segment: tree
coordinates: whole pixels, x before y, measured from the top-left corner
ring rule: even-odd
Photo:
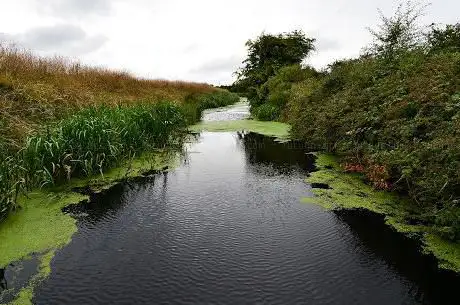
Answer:
[[[452,52],[460,52],[460,23],[453,25],[446,25],[443,29],[433,23],[431,26],[431,31],[427,34],[428,42],[431,51],[436,52],[443,51]]]
[[[368,51],[371,55],[381,56],[390,60],[393,59],[402,52],[412,50],[423,44],[423,40],[424,36],[418,22],[424,11],[427,5],[424,5],[408,1],[399,5],[394,15],[390,17],[385,16],[379,9],[382,23],[379,25],[377,30],[369,29],[374,38],[374,42],[373,43]]]
[[[267,34],[263,33],[254,40],[249,40],[246,44],[248,51],[247,57],[243,62],[243,67],[237,72],[238,78],[237,83],[242,84],[246,84],[246,91],[250,99],[254,102],[262,102],[266,97],[264,93],[260,91],[261,86],[282,67],[295,64],[299,64],[308,56],[310,52],[314,50],[314,43],[315,39],[306,37],[304,33],[296,30],[292,32],[275,35]]]

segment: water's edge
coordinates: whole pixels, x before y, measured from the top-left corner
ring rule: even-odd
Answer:
[[[35,287],[48,277],[51,271],[51,261],[57,252],[69,243],[77,229],[76,222],[78,218],[89,206],[98,202],[106,194],[127,183],[144,183],[157,176],[172,170],[180,164],[181,153],[163,151],[130,161],[128,165],[110,171],[102,177],[90,179],[78,179],[61,189],[33,191],[28,197],[21,198],[23,209],[0,226],[0,235],[3,255],[0,261],[0,266],[5,266],[0,272],[0,291],[5,290],[0,301],[13,302],[12,304],[31,304]],[[328,155],[318,154],[317,169],[306,180],[308,184],[315,186],[312,191],[316,196],[304,199],[304,203],[313,203],[332,210],[362,237],[360,227],[378,224],[378,231],[392,230],[394,234],[399,234],[409,250],[413,248],[418,261],[432,271],[431,277],[447,279],[454,284],[459,282],[460,268],[460,245],[448,243],[429,233],[426,228],[406,224],[387,202],[399,199],[392,195],[372,190],[362,182],[358,183],[356,177],[350,180],[348,174],[337,171],[331,173],[336,165]],[[234,121],[207,121],[191,127],[191,131],[232,132],[244,130],[276,138],[280,141],[287,141],[289,132],[289,125],[273,122],[259,122],[237,117]],[[15,287],[11,288],[5,280],[6,273],[13,274]],[[37,218],[37,214],[48,210],[48,217],[38,227],[32,228],[44,219]],[[28,230],[43,239],[37,243],[33,236],[20,236]],[[424,254],[418,252],[420,248],[424,248]],[[436,281],[431,281],[426,285],[434,285]],[[445,270],[439,271],[436,265]],[[326,185],[332,188],[326,189]]]
[[[407,216],[403,208],[406,199],[388,191],[378,191],[363,182],[362,177],[343,172],[340,168],[337,157],[329,154],[319,154],[316,162],[318,170],[312,173],[306,180],[309,184],[315,184],[326,185],[326,188],[313,188],[314,198],[304,198],[303,202],[317,204],[329,210],[333,210],[337,211],[344,210],[366,210],[382,216],[385,222],[389,227],[398,232],[417,242],[419,246],[418,247],[424,254],[435,257],[438,265],[442,269],[456,273],[460,276],[460,244],[445,240],[432,232],[429,227],[418,224],[411,224],[406,220]]]

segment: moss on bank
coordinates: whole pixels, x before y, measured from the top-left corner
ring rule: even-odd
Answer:
[[[359,175],[345,173],[341,170],[336,157],[326,154],[319,154],[316,163],[319,170],[312,173],[307,179],[307,183],[325,183],[331,188],[327,189],[312,189],[315,197],[304,198],[303,202],[308,203],[312,203],[320,205],[327,209],[366,209],[376,213],[385,215],[386,223],[399,232],[403,233],[411,237],[420,238],[423,243],[424,252],[433,254],[438,260],[441,268],[460,272],[460,244],[446,240],[433,233],[430,227],[422,225],[412,224],[408,221],[415,212],[416,214],[416,208],[410,202],[405,200],[394,194],[382,191],[377,191],[365,184]]]
[[[280,139],[286,139],[289,137],[290,125],[278,122],[267,122],[252,120],[235,120],[233,121],[216,121],[202,122],[198,124],[191,126],[189,129],[194,132],[207,131],[211,132],[234,131],[248,131],[270,136],[276,137]]]
[[[85,179],[74,179],[64,186],[33,191],[26,196],[21,196],[18,201],[20,208],[10,214],[8,218],[0,224],[0,267],[5,267],[13,262],[21,260],[32,254],[40,254],[39,272],[34,276],[27,287],[21,289],[12,304],[31,304],[34,288],[51,273],[50,264],[56,250],[60,249],[70,242],[73,234],[77,231],[76,220],[69,215],[62,212],[62,208],[70,204],[88,200],[88,196],[75,193],[72,189],[83,187],[88,188],[94,193],[110,187],[119,182],[129,178],[141,176],[147,172],[169,168],[173,168],[179,164],[180,154],[174,151],[162,150],[143,155],[128,161],[122,166],[106,171],[104,175]]]

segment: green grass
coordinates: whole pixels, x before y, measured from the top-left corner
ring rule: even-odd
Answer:
[[[93,107],[85,109],[38,134],[28,138],[23,148],[18,152],[0,160],[0,210],[4,217],[9,209],[15,205],[15,197],[20,193],[24,193],[33,188],[61,184],[69,180],[73,177],[86,177],[101,174],[107,169],[119,164],[123,160],[148,149],[163,147],[176,141],[180,134],[185,132],[186,120],[182,109],[177,105],[167,102],[155,104],[118,107]]]

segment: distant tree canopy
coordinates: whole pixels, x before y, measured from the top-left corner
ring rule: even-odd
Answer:
[[[432,51],[443,51],[456,52],[460,51],[460,23],[453,25],[446,25],[443,29],[438,26],[434,25],[431,26],[431,31],[428,35],[428,42],[430,47]]]
[[[258,96],[258,89],[261,86],[282,67],[295,64],[299,64],[315,49],[314,44],[315,39],[306,37],[302,31],[292,31],[292,32],[274,35],[264,33],[254,40],[250,40],[245,44],[248,49],[248,54],[246,59],[243,63],[244,66],[237,72],[238,77],[237,86],[244,87],[249,96],[253,100],[259,100],[262,98]]]

